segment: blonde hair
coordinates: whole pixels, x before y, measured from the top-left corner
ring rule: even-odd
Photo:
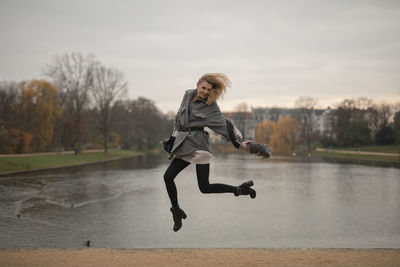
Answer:
[[[210,105],[226,92],[226,88],[231,86],[231,82],[230,81],[226,75],[222,73],[206,73],[199,79],[197,85],[204,81],[212,85],[212,89],[209,95],[207,100],[207,104]]]

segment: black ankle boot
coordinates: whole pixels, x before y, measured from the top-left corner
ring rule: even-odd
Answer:
[[[254,185],[253,181],[251,180],[246,182],[245,182],[239,186],[236,186],[235,189],[235,196],[244,195],[250,195],[251,198],[255,198],[256,196],[256,191],[250,187]]]
[[[182,227],[182,219],[186,219],[187,216],[186,215],[184,211],[178,206],[176,207],[171,207],[171,209],[170,209],[172,213],[174,222],[173,230],[176,232]]]

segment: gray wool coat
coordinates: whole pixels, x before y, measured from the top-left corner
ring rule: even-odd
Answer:
[[[197,92],[197,89],[190,89],[185,92],[181,105],[175,117],[174,132],[176,132],[176,137],[171,152],[172,154],[181,156],[189,154],[197,150],[204,150],[211,153],[211,150],[209,142],[209,133],[206,131],[179,131],[180,128],[185,127],[207,127],[219,134],[225,137],[228,141],[232,141],[229,134],[227,124],[227,120],[232,123],[235,140],[234,141],[238,143],[242,143],[242,135],[235,125],[233,125],[232,121],[223,116],[217,103],[215,102],[210,105],[208,105],[204,99],[198,99],[192,101]]]

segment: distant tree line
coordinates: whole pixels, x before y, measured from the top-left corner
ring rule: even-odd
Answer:
[[[160,139],[171,133],[172,117],[161,113],[153,101],[142,97],[134,100],[126,99],[127,83],[119,70],[105,67],[92,55],[86,55],[77,52],[54,57],[49,64],[44,67],[43,74],[47,76],[50,80],[12,81],[0,81],[0,153],[13,153],[51,151],[66,149],[74,149],[102,147],[106,153],[109,147],[117,147],[141,149],[149,149],[155,147]]]
[[[128,86],[121,71],[104,66],[92,55],[86,55],[77,52],[54,56],[43,69],[43,73],[49,80],[37,79],[26,81],[0,81],[0,153],[14,153],[52,151],[67,149],[95,148],[102,147],[106,153],[110,147],[117,147],[139,149],[150,149],[156,147],[161,139],[172,132],[174,114],[163,114],[152,100],[141,97],[134,99],[125,99]],[[253,125],[249,106],[245,102],[236,106],[233,119],[245,138],[248,127],[253,127],[255,139],[260,142],[270,144],[276,152],[292,152],[297,144],[304,144],[311,153],[311,144],[316,142],[326,146],[354,147],[366,145],[387,145],[400,143],[400,104],[375,104],[373,100],[367,98],[345,99],[334,108],[325,119],[326,128],[322,133],[316,128],[315,115],[317,100],[307,95],[296,100],[294,109],[282,116],[279,108],[272,108],[269,119],[265,121],[258,121]]]
[[[319,143],[326,147],[356,147],[368,145],[387,145],[400,144],[400,104],[375,104],[373,100],[364,97],[352,99],[345,99],[334,108],[329,114],[324,117],[325,129],[322,133],[317,129],[315,121],[316,120],[315,109],[317,102],[314,98],[308,96],[304,96],[297,99],[295,103],[295,108],[290,110],[289,114],[283,115],[279,114],[279,109],[271,109],[270,119],[255,124],[255,139],[260,142],[268,143],[273,147],[276,152],[284,153],[288,153],[293,151],[296,144],[306,144],[309,153],[311,152],[311,143]]]
[[[355,99],[346,99],[341,102],[333,114],[332,126],[332,130],[322,137],[320,141],[325,146],[331,146],[354,147],[368,145],[391,145],[400,143],[400,104],[389,104],[385,103],[379,104],[374,104],[373,100],[366,98],[357,98]]]

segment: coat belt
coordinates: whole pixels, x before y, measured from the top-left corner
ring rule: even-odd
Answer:
[[[188,126],[184,127],[179,127],[179,131],[187,132],[196,131],[204,131],[204,127],[193,127]]]

